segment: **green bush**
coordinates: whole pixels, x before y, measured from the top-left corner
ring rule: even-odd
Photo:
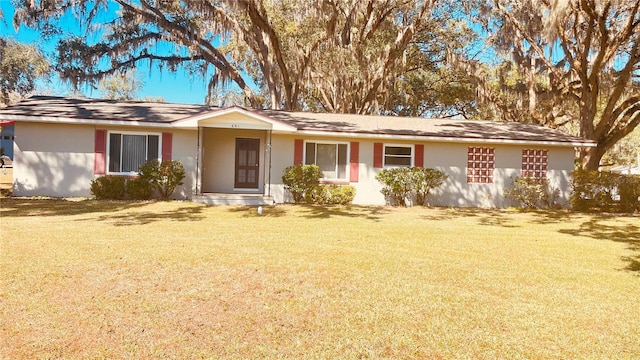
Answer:
[[[409,168],[401,168],[384,169],[376,175],[376,180],[380,181],[383,185],[381,192],[387,199],[391,205],[407,206],[407,200],[411,192],[411,180]]]
[[[350,185],[335,185],[317,185],[306,191],[304,195],[305,202],[312,204],[331,205],[346,205],[352,203],[356,192],[354,187]]]
[[[294,166],[290,166],[284,169],[282,179],[285,189],[290,192],[295,203],[299,203],[305,200],[305,193],[311,190],[319,184],[319,180],[322,174],[318,165],[295,165]],[[308,196],[312,196],[310,193]]]
[[[559,196],[559,189],[551,188],[549,182],[546,178],[524,177],[516,177],[512,182],[510,187],[504,190],[505,197],[519,203],[521,207],[531,209],[538,209],[554,207]]]
[[[438,170],[428,168],[414,167],[409,168],[405,167],[398,168],[384,169],[376,175],[376,179],[383,184],[382,193],[392,205],[406,206],[413,196],[418,205],[424,205],[427,196],[430,190],[440,186],[449,176]]]
[[[126,191],[130,198],[136,200],[146,200],[150,199],[153,195],[153,189],[150,183],[146,180],[140,177],[127,180],[126,185]]]
[[[91,181],[90,190],[96,199],[125,199],[125,178],[122,176],[102,176]]]
[[[638,198],[640,195],[640,176],[636,175],[625,175],[608,172],[604,172],[583,170],[575,170],[572,175],[572,187],[571,204],[574,210],[583,211],[609,211],[632,212],[640,209],[640,202]]]
[[[415,196],[417,205],[425,205],[425,200],[428,195],[430,190],[439,187],[449,177],[441,171],[429,168],[414,167],[410,168],[411,188]]]
[[[152,189],[156,191],[162,199],[168,199],[173,193],[178,186],[183,184],[183,180],[185,177],[185,170],[180,161],[174,160],[167,160],[160,162],[154,161],[150,161],[140,166],[139,171],[141,181],[145,181],[149,183]]]

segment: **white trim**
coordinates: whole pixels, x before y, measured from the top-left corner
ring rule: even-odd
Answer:
[[[199,126],[237,129],[270,130],[289,133],[297,131],[295,127],[282,122],[237,106],[234,106],[218,110],[214,110],[175,121],[172,124],[173,127],[185,128],[189,129],[198,127]],[[224,116],[231,114],[239,114],[264,123],[264,125],[247,124],[239,123],[220,123],[213,125],[199,125],[200,121]]]
[[[107,125],[116,126],[143,126],[148,127],[171,128],[173,124],[163,122],[163,123],[148,121],[134,121],[112,120],[78,118],[76,118],[45,116],[32,116],[10,115],[0,115],[0,119],[6,118],[7,119],[11,119],[16,121],[33,122],[55,123],[72,124],[88,125],[109,126]]]
[[[502,139],[463,138],[461,137],[445,137],[426,135],[428,136],[406,135],[384,134],[354,133],[352,132],[328,132],[313,130],[299,130],[296,134],[315,136],[325,136],[351,138],[368,139],[380,139],[403,140],[421,142],[441,142],[471,144],[502,144],[540,146],[544,145],[551,146],[578,147],[595,147],[598,145],[593,142],[572,142],[550,141],[528,140]]]
[[[115,130],[107,130],[106,149],[105,159],[106,163],[105,175],[116,175],[127,176],[138,175],[138,171],[124,172],[109,172],[110,147],[111,148],[110,136],[113,132],[113,134],[129,135],[146,136],[147,138],[147,152],[148,150],[148,136],[158,136],[158,157],[161,161],[162,157],[162,133],[150,132],[121,131]],[[122,168],[122,142],[121,145],[121,154],[120,165]]]
[[[413,167],[415,163],[415,144],[387,143],[383,143],[383,150],[382,154],[383,160],[383,168],[391,168],[408,167],[402,165],[386,165],[386,147],[397,147],[410,148],[411,150],[409,167]],[[406,158],[406,156],[396,156],[402,158]]]
[[[256,130],[271,130],[275,133],[296,133],[302,135],[328,137],[345,137],[359,139],[375,139],[382,140],[387,139],[398,140],[461,143],[480,144],[507,144],[516,145],[539,146],[586,147],[597,147],[596,143],[592,141],[572,141],[568,142],[556,141],[532,140],[502,139],[494,139],[451,137],[428,135],[408,135],[380,134],[309,130],[299,130],[293,126],[284,123],[239,107],[232,107],[216,111],[214,110],[171,122],[157,122],[135,121],[112,120],[42,116],[4,115],[0,113],[0,120],[72,124],[78,124],[108,126],[140,126],[156,128],[180,128],[197,130],[199,120],[213,118],[235,112],[266,123],[270,125]],[[231,125],[226,127],[233,128]],[[221,123],[219,127],[223,127]]]
[[[337,178],[327,178],[323,177],[319,180],[332,181],[345,181],[350,182],[350,153],[351,151],[350,146],[350,142],[346,141],[334,141],[312,140],[304,140],[303,145],[303,165],[310,165],[306,163],[307,143],[316,143],[316,160],[317,158],[317,144],[330,145],[346,145],[347,148],[345,168],[345,177],[343,178],[335,177]],[[339,148],[336,148],[336,177],[338,173],[338,164]]]

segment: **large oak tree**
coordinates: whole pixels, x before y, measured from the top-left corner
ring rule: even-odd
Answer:
[[[420,86],[420,77],[431,79],[433,84],[445,84],[458,75],[455,71],[434,65],[443,56],[434,56],[446,35],[453,40],[457,31],[447,31],[446,26],[452,15],[446,11],[434,12],[435,0],[221,0],[217,1],[195,0],[98,0],[91,2],[80,2],[73,0],[22,0],[13,21],[39,29],[46,34],[59,35],[57,26],[60,16],[72,13],[85,25],[86,36],[64,37],[58,45],[57,69],[62,78],[76,84],[89,82],[94,84],[106,76],[129,69],[157,65],[172,71],[183,68],[197,77],[206,77],[211,96],[218,89],[228,86],[238,89],[252,106],[292,110],[306,109],[332,112],[424,114],[427,101],[438,102],[437,95],[443,86]],[[466,112],[449,95],[449,103],[444,102],[440,113]],[[99,41],[87,41],[96,37],[91,34],[100,35]],[[471,94],[460,90],[460,98]],[[405,91],[408,96],[398,96],[399,90]],[[437,32],[444,36],[428,36]],[[466,89],[462,81],[459,89]]]
[[[581,154],[582,168],[597,169],[603,155],[615,144],[634,130],[640,122],[640,3],[636,0],[494,0],[490,2],[479,2],[470,7],[473,21],[480,23],[487,34],[487,42],[497,54],[509,54],[510,58],[488,76],[479,63],[464,61],[470,71],[482,85],[479,92],[483,100],[506,119],[531,121],[550,126],[572,123],[580,135],[597,143],[596,147],[583,149]]]

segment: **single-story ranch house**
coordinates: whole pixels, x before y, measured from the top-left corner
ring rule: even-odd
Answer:
[[[356,189],[355,204],[385,204],[381,183],[374,178],[384,168],[403,166],[429,167],[443,171],[449,178],[426,199],[433,206],[503,207],[511,205],[502,194],[514,178],[521,175],[547,177],[552,185],[560,190],[560,202],[566,205],[570,192],[570,174],[574,167],[575,147],[594,146],[591,142],[548,128],[528,124],[450,119],[434,119],[257,110],[234,107],[220,108],[196,105],[117,101],[99,99],[35,96],[0,111],[0,121],[15,123],[14,160],[14,196],[90,197],[90,182],[97,177],[107,175],[134,175],[141,164],[150,159],[171,159],[181,161],[186,171],[184,185],[178,188],[173,197],[209,203],[278,203],[290,201],[281,180],[284,168],[296,164],[318,164],[323,172],[323,184],[351,184]]]

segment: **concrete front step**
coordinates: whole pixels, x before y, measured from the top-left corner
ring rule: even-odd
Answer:
[[[193,202],[211,205],[222,205],[245,206],[274,205],[273,197],[260,194],[234,194],[212,193],[207,193],[195,196],[192,200]]]

